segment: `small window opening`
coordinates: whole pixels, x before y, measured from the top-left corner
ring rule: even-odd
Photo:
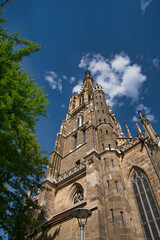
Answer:
[[[112,158],[111,161],[112,167],[114,167],[114,160]]]
[[[101,123],[101,120],[99,118],[99,123]]]
[[[103,103],[101,101],[101,106],[103,106]]]
[[[106,123],[106,119],[104,119],[105,124]]]
[[[110,189],[110,184],[108,179],[107,182],[108,189]]]
[[[98,102],[95,104],[98,105]]]
[[[124,215],[123,211],[120,212],[121,216],[122,223],[124,226],[125,222],[124,219]]]
[[[96,111],[99,113],[99,110]]]
[[[99,97],[101,100],[101,95]]]
[[[78,147],[77,146],[77,133],[74,137],[74,148]]]
[[[106,135],[108,135],[108,130],[106,130]]]
[[[106,157],[105,159],[104,157],[104,161],[105,167],[107,164]]]
[[[86,141],[86,132],[87,131],[83,130],[83,143],[87,142]]]
[[[80,125],[80,119],[78,117],[77,122],[77,127],[81,126]]]
[[[81,105],[81,97],[79,100],[79,105]]]
[[[102,144],[102,150],[105,150],[104,144]]]
[[[104,114],[104,110],[102,110],[103,115]]]
[[[75,162],[77,164],[75,165],[80,165],[80,160],[79,160]]]
[[[117,193],[119,191],[118,186],[118,181],[115,181],[116,189]]]
[[[110,209],[111,212],[112,222],[114,221],[114,214],[113,209]]]
[[[111,144],[108,144],[108,147],[110,151],[111,149]]]
[[[102,133],[102,129],[100,129],[100,133]]]
[[[82,126],[84,122],[84,118],[82,114],[81,119],[81,124]]]

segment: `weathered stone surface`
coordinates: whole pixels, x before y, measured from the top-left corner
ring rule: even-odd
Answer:
[[[141,169],[146,175],[152,190],[158,209],[160,206],[160,186],[158,176],[156,170],[159,171],[160,161],[159,147],[153,141],[149,146],[149,141],[152,140],[150,135],[154,136],[153,140],[158,139],[150,125],[146,125],[146,131],[135,137],[126,138],[123,133],[120,125],[112,111],[106,104],[105,96],[102,88],[97,84],[93,86],[93,80],[88,72],[86,74],[82,90],[80,94],[74,94],[71,98],[68,112],[66,118],[62,123],[60,133],[58,133],[54,151],[50,156],[50,161],[53,168],[48,168],[44,184],[49,190],[46,189],[39,194],[39,202],[42,207],[45,216],[41,233],[32,235],[32,239],[80,240],[80,233],[77,221],[71,217],[71,212],[73,208],[84,207],[92,210],[92,215],[88,220],[85,230],[85,240],[141,240],[146,238],[131,183],[131,177],[134,169]],[[82,197],[75,201],[75,197],[79,195]],[[145,119],[143,116],[143,124]]]

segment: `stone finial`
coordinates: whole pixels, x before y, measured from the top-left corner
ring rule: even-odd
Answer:
[[[139,117],[141,121],[141,123],[144,128],[148,133],[150,138],[151,138],[151,141],[157,144],[158,140],[159,142],[159,137],[158,139],[157,135],[152,127],[152,126],[148,118],[143,114],[142,114],[140,110],[138,110],[139,115],[140,115]]]
[[[141,120],[142,125],[145,124],[143,125],[148,124],[150,123],[147,117],[143,114],[142,114],[140,110],[138,110],[139,116],[140,121]]]
[[[125,124],[125,125],[128,136],[129,137],[131,138],[132,137],[129,129],[126,123]]]
[[[91,73],[88,69],[85,73],[85,78],[91,77]]]
[[[139,133],[141,133],[142,132],[139,125],[138,125],[136,121],[135,120],[136,127]]]

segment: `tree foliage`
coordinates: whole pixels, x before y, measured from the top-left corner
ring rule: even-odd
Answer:
[[[37,138],[35,130],[35,125],[40,116],[46,116],[46,112],[45,107],[48,103],[48,101],[43,93],[43,89],[41,87],[37,87],[33,80],[22,67],[21,63],[24,57],[29,55],[33,52],[38,51],[40,47],[37,43],[27,40],[20,40],[19,32],[8,34],[7,30],[2,25],[0,28],[0,228],[11,237],[15,239],[26,239],[26,226],[32,225],[33,227],[37,227],[37,223],[34,219],[30,219],[28,214],[30,209],[38,208],[37,203],[27,196],[28,189],[32,190],[32,194],[36,194],[37,188],[40,187],[40,180],[49,161],[44,156],[40,146],[37,142]],[[0,1],[0,10],[2,14],[4,4],[10,1]],[[6,21],[1,17],[0,22],[2,23]]]

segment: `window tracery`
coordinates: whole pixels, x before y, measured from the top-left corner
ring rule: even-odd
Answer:
[[[80,191],[77,191],[74,197],[73,202],[75,204],[83,200],[84,199],[83,194],[83,192],[79,190]]]
[[[146,239],[149,240],[158,240],[160,236],[160,215],[156,204],[155,199],[150,186],[146,175],[139,169],[135,169],[133,172],[131,179],[133,191],[134,191],[134,194],[140,215],[143,227],[146,235]]]

